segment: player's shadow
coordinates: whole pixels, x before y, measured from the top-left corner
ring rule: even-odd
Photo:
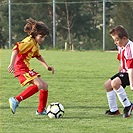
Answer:
[[[76,106],[67,106],[63,107],[65,108],[65,113],[63,118],[61,119],[78,119],[76,120],[85,119],[90,120],[94,118],[100,118],[102,119],[104,115],[106,118],[105,112],[108,108],[108,106],[78,106],[74,105]],[[32,109],[36,110],[38,108],[35,106],[27,106],[21,105],[23,106],[19,106],[19,109]],[[5,110],[10,110],[9,106],[5,105],[4,106],[0,106],[0,111],[1,109],[0,113],[1,112]],[[121,107],[120,105],[119,109],[123,109],[122,105]],[[120,115],[119,115],[120,117],[122,116]]]
[[[107,106],[99,106],[95,105],[97,106],[93,106],[89,105],[91,106],[65,106],[65,109],[77,109],[75,108],[80,109],[92,109],[96,108],[99,109],[97,108],[101,109],[105,109],[109,107]]]
[[[82,119],[86,119],[90,120],[94,118],[100,118],[102,119],[104,115],[105,117],[108,115],[105,115],[105,112],[108,108],[108,106],[65,106],[66,115],[64,114],[63,120],[64,119],[78,119],[78,120]],[[74,111],[72,111],[72,113],[71,112],[71,110],[76,110],[77,111],[75,115]],[[118,108],[123,108],[122,106]],[[92,112],[94,111],[92,110],[98,110],[96,111]],[[70,115],[66,113],[70,113],[72,114],[70,114]],[[120,114],[119,116],[121,117]],[[79,113],[78,111],[79,109]],[[87,111],[88,109],[88,113]],[[90,114],[92,115],[89,115]]]
[[[19,106],[19,108],[25,108],[23,109],[28,108],[32,108],[30,109],[35,108],[36,108],[38,107],[28,106]],[[3,110],[10,109],[10,107],[8,106],[1,106],[0,109],[5,109]]]

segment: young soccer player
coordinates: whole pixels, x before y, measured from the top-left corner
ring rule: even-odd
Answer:
[[[28,20],[27,18],[27,23],[24,28],[24,32],[26,32],[29,36],[20,42],[17,42],[13,49],[9,66],[8,67],[8,72],[10,73],[14,73],[14,76],[17,77],[20,82],[21,86],[25,86],[27,84],[31,84],[31,86],[27,87],[23,92],[18,95],[14,97],[9,98],[10,109],[14,115],[16,111],[17,106],[18,108],[19,103],[33,95],[39,91],[39,99],[38,108],[36,112],[36,115],[46,115],[46,109],[45,111],[48,95],[48,84],[41,78],[40,74],[36,72],[32,69],[30,67],[30,59],[35,57],[47,70],[52,71],[52,74],[54,74],[54,68],[48,65],[44,59],[39,52],[39,45],[44,41],[46,37],[49,33],[48,27],[41,21],[37,21],[31,18],[29,18]]]
[[[117,57],[120,62],[120,64],[119,69],[117,74],[116,74],[104,83],[104,86],[106,90],[108,103],[109,105],[109,110],[107,110],[105,114],[112,115],[119,115],[120,113],[120,112],[117,105],[116,98],[116,93],[118,97],[118,98],[122,104],[124,108],[123,113],[123,118],[129,117],[131,115],[132,109],[132,104],[129,100],[127,96],[124,88],[130,85],[131,90],[133,90],[133,43],[132,41],[128,39],[128,34],[124,27],[122,26],[118,26],[116,27],[110,31],[110,34],[111,36],[118,48],[118,57]]]

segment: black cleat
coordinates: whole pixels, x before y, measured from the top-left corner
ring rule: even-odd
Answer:
[[[112,111],[108,110],[104,113],[108,115],[119,115],[121,113],[119,112],[121,111],[117,110],[114,112],[110,112]]]
[[[124,108],[123,113],[123,118],[125,118],[130,117],[130,116],[132,112],[133,106],[132,102],[131,105],[127,107]]]

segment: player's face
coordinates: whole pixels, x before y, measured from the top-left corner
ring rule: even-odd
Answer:
[[[41,44],[45,39],[47,35],[44,36],[39,34],[36,36],[35,37],[35,41],[39,44]]]
[[[115,44],[120,47],[124,47],[127,43],[127,39],[128,38],[124,37],[121,39],[122,38],[118,37],[118,35],[111,35],[111,36],[113,39]]]

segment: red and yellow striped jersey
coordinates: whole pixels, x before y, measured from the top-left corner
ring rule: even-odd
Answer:
[[[30,59],[35,57],[42,56],[39,53],[39,44],[37,43],[36,42],[34,38],[31,37],[33,36],[29,36],[27,37],[23,40],[21,42],[17,42],[13,49],[13,50],[17,50],[18,52],[17,58],[16,58],[14,66],[15,70],[15,76],[17,76],[26,72],[29,72],[30,66]]]

